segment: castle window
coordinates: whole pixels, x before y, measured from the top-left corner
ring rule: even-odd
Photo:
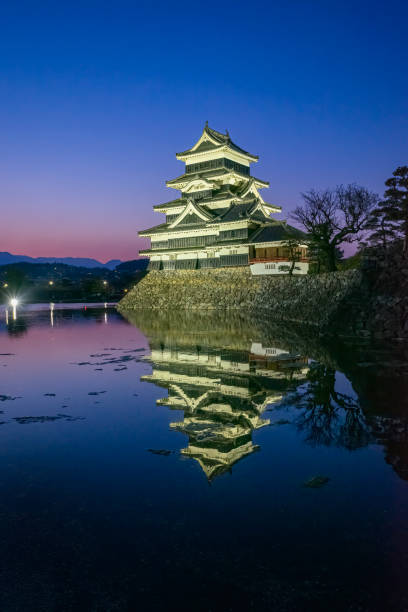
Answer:
[[[220,231],[219,238],[219,240],[227,240],[239,238],[247,238],[248,236],[248,229],[246,228],[238,228],[240,229],[232,230],[228,230]]]
[[[219,168],[224,167],[235,171],[242,174],[249,175],[250,171],[249,167],[238,163],[233,161],[226,158],[221,158],[219,159],[206,161],[193,164],[186,165],[185,170],[186,173],[195,173],[215,168]]]

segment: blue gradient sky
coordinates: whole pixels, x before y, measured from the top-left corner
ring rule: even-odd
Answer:
[[[25,2],[3,4],[0,15],[0,186],[1,210],[0,249],[32,255],[74,256],[131,259],[145,242],[137,238],[137,231],[161,221],[151,206],[172,199],[176,192],[165,187],[165,180],[177,176],[183,167],[173,154],[191,146],[199,136],[206,118],[215,129],[228,129],[234,141],[261,158],[252,172],[272,184],[264,199],[282,205],[287,215],[300,200],[300,191],[356,181],[382,194],[384,181],[399,164],[408,163],[407,2],[347,2],[179,2],[175,3]]]

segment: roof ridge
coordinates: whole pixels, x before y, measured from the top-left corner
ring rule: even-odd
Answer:
[[[217,139],[217,137],[222,139],[221,140],[225,141],[229,139],[229,134],[224,134],[208,126],[208,122],[206,122],[206,125],[204,129],[210,133],[210,135],[214,135]]]
[[[263,224],[262,226],[261,224],[254,232],[251,237],[251,241],[252,240],[257,237],[257,236],[264,228]]]
[[[205,215],[210,216],[208,217],[213,218],[213,216],[210,209],[207,210],[207,208],[205,209],[200,205],[199,201],[196,201],[191,195],[188,199],[186,207],[191,203],[193,206],[195,208],[200,212]]]
[[[200,141],[204,134],[206,134],[218,144],[215,146],[229,146],[233,150],[246,156],[250,156],[253,160],[257,160],[260,158],[256,155],[253,155],[248,152],[233,142],[227,129],[225,134],[224,134],[208,126],[208,121],[206,121],[202,134],[198,142]],[[182,152],[176,154],[176,156],[184,156],[194,152],[192,151],[197,144]]]

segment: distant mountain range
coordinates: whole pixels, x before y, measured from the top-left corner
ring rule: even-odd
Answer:
[[[67,257],[63,258],[59,257],[40,257],[34,258],[24,255],[15,255],[8,252],[0,252],[0,266],[5,265],[24,262],[25,263],[60,263],[72,266],[91,268],[105,268],[111,270],[115,269],[117,265],[122,264],[121,260],[110,260],[104,264],[95,259],[89,258],[83,258]]]

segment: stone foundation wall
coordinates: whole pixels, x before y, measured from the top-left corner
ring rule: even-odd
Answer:
[[[268,314],[268,319],[297,322],[325,328],[329,327],[335,322],[337,313],[347,311],[348,302],[355,303],[362,284],[361,272],[357,271],[340,272],[319,275],[284,277],[265,276],[253,277],[247,267],[238,268],[195,270],[151,271],[135,286],[119,304],[119,310],[153,309],[164,310],[239,310],[246,313]]]

